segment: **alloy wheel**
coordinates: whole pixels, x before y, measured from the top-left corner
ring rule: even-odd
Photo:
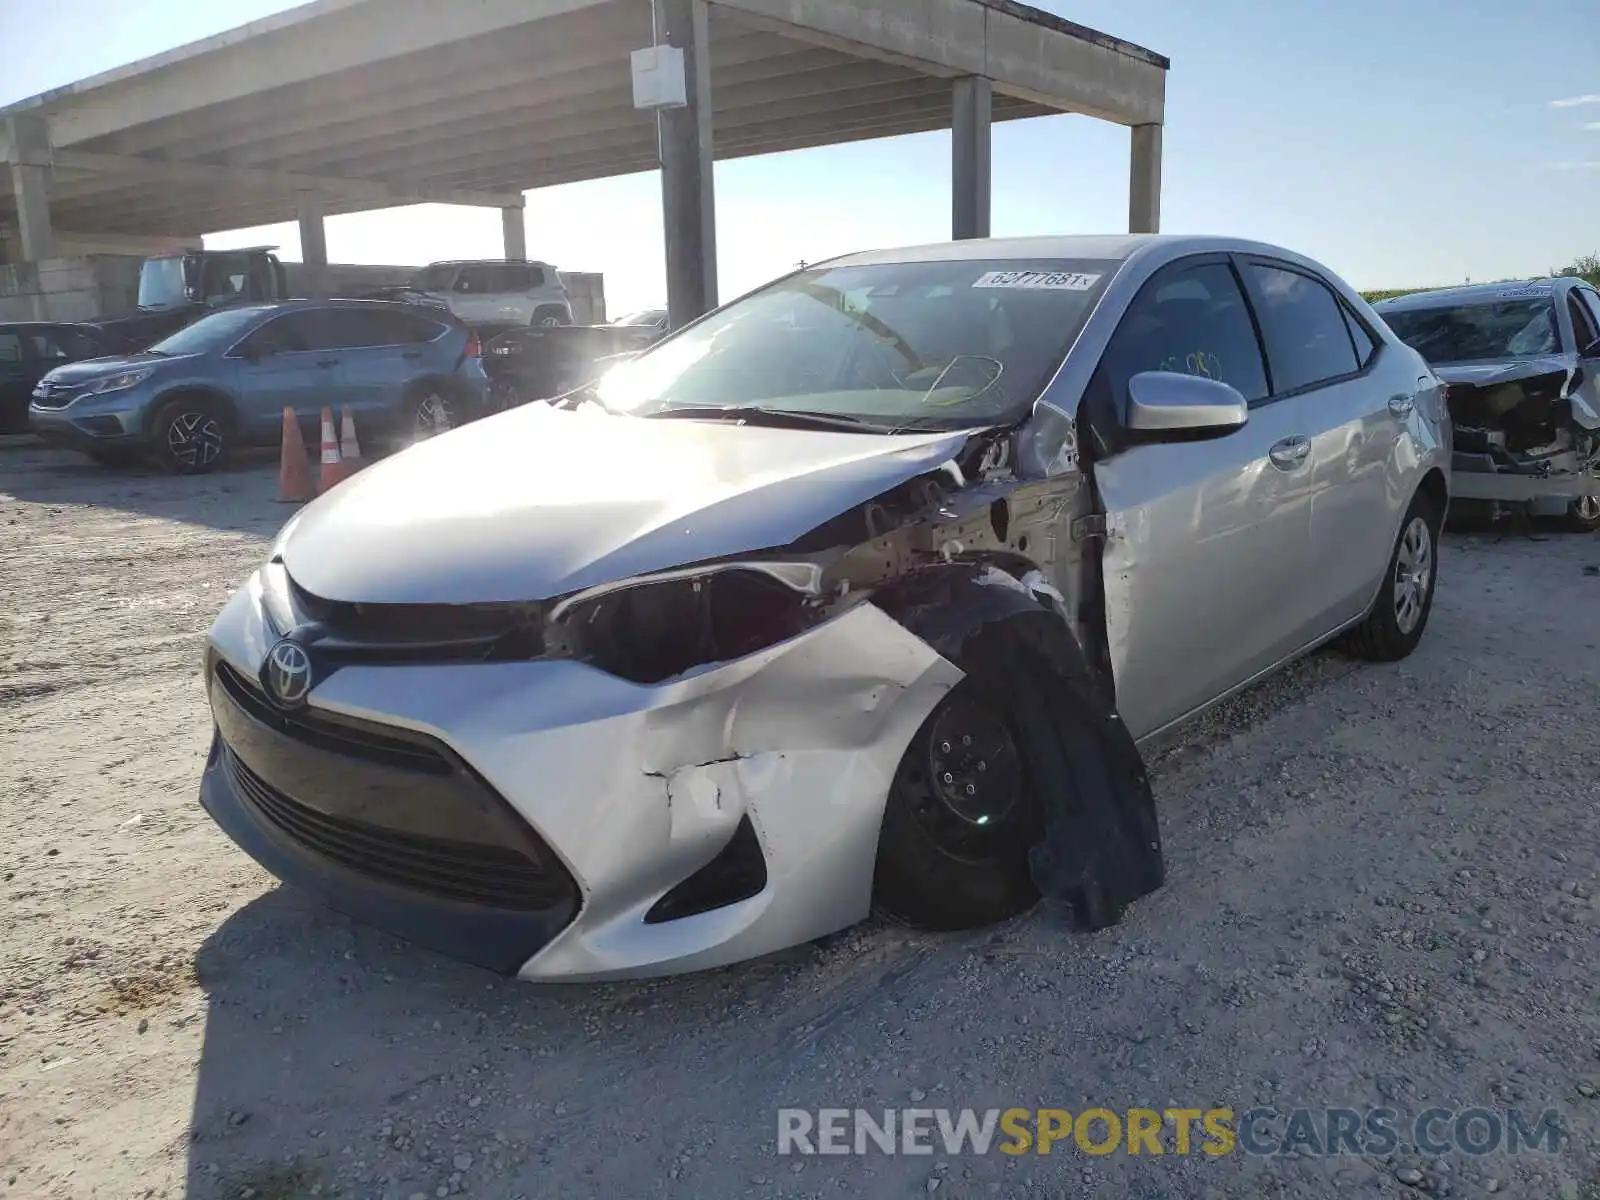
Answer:
[[[455,426],[454,414],[448,398],[437,392],[429,392],[418,401],[415,412],[414,433],[418,440],[429,438],[448,431]]]
[[[1433,536],[1423,516],[1414,516],[1402,536],[1396,559],[1394,586],[1394,607],[1396,623],[1401,633],[1409,635],[1417,626],[1422,617],[1432,580]]]
[[[1592,523],[1600,520],[1600,495],[1591,495],[1576,499],[1572,503],[1572,509],[1573,515],[1582,521]]]
[[[203,412],[182,412],[169,423],[166,433],[166,444],[168,453],[174,462],[188,468],[205,468],[213,465],[221,458],[224,442],[224,434],[220,423],[215,417]]]

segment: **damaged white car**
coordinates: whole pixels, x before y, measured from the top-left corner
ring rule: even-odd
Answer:
[[[1447,401],[1454,424],[1453,493],[1458,500],[1499,505],[1524,504],[1536,516],[1564,516],[1569,526],[1580,531],[1600,530],[1600,293],[1582,279],[1563,278],[1435,290],[1394,298],[1375,307],[1394,332],[1425,356],[1448,385]]]
[[[882,908],[927,928],[969,927],[1009,917],[1050,895],[1095,928],[1163,881],[1157,819],[1137,744],[1335,636],[1367,659],[1396,660],[1415,648],[1430,614],[1448,494],[1448,435],[1439,383],[1348,286],[1308,259],[1268,246],[1221,239],[1118,237],[982,241],[852,256],[794,273],[691,324],[556,408],[536,404],[482,421],[378,463],[302,510],[214,624],[205,665],[216,730],[200,797],[221,828],[268,869],[349,914],[492,969],[539,981],[674,973],[732,962],[824,936]]]

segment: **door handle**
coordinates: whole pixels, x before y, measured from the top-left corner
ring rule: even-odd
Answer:
[[[1388,399],[1387,406],[1392,415],[1400,419],[1408,418],[1414,412],[1415,406],[1414,396],[1406,394],[1398,394]]]
[[[1297,436],[1284,439],[1273,445],[1269,452],[1269,459],[1274,467],[1285,471],[1292,470],[1308,457],[1311,447],[1310,441],[1307,437]]]
[[[317,365],[320,368],[331,368],[339,365],[340,361],[338,358],[330,358],[326,359],[318,360]]]

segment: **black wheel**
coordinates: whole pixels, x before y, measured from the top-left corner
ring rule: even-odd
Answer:
[[[1574,500],[1569,504],[1565,519],[1566,527],[1576,532],[1593,532],[1600,529],[1600,495],[1592,495]]]
[[[875,884],[879,903],[889,914],[923,928],[944,930],[971,928],[998,922],[1031,908],[1039,898],[1028,867],[1028,850],[1041,833],[1015,724],[1007,700],[970,675],[949,694],[925,721],[902,758],[889,793],[878,849]]]
[[[152,424],[152,450],[157,460],[165,469],[178,474],[200,474],[215,470],[225,459],[229,449],[227,424],[213,406],[204,400],[180,398],[161,407]]]
[[[1396,662],[1408,656],[1420,641],[1430,613],[1437,582],[1440,517],[1432,500],[1420,492],[1413,500],[1403,520],[1382,587],[1371,614],[1342,638],[1342,647],[1354,657],[1377,662]]]

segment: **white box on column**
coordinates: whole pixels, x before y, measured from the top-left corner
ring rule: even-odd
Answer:
[[[632,78],[634,107],[640,109],[656,109],[684,107],[688,104],[685,56],[681,48],[669,45],[658,45],[632,52]]]

